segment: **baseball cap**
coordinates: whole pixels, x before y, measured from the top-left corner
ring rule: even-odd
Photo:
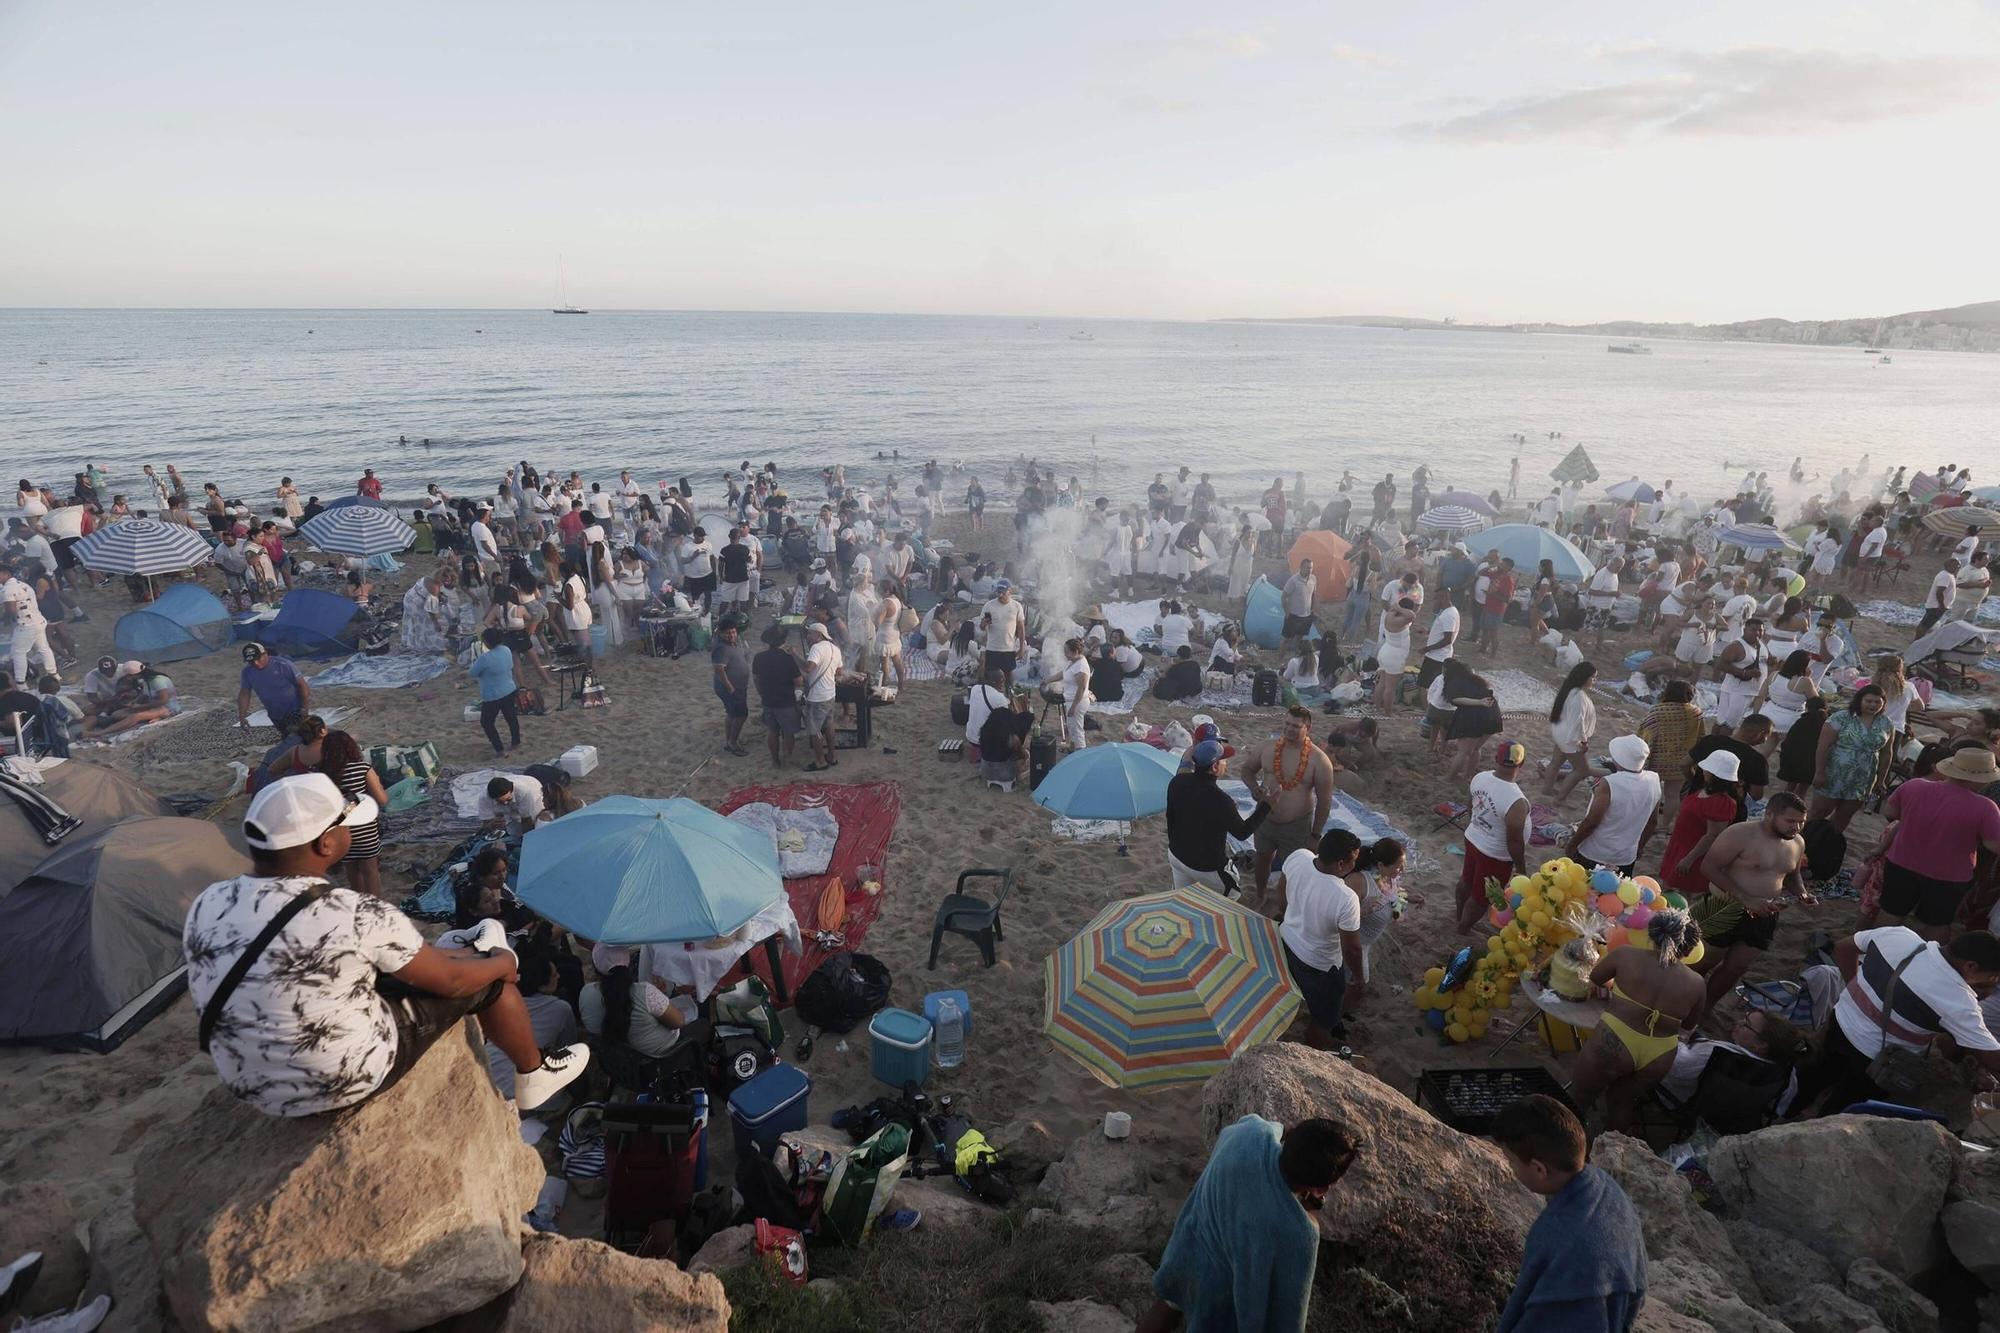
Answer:
[[[1696,766],[1700,769],[1726,781],[1735,781],[1739,778],[1741,763],[1739,756],[1728,750],[1718,749],[1708,755]]]
[[[97,669],[101,672],[108,672],[115,671],[118,665],[117,659],[109,656],[104,656],[97,660]]]
[[[815,621],[807,624],[805,631],[807,637],[830,638],[829,632],[823,623]]]
[[[1195,769],[1205,769],[1210,767],[1224,756],[1223,746],[1215,739],[1206,739],[1195,744],[1188,752],[1188,760]]]
[[[245,644],[241,651],[242,661],[250,662],[267,655],[268,649],[260,642],[253,641]]]
[[[1497,766],[1517,766],[1525,762],[1527,755],[1526,747],[1518,742],[1504,739],[1496,747],[1494,753],[1494,761]]]
[[[1010,590],[1013,586],[1011,580],[1003,578],[996,581],[994,588],[996,594],[1000,592]]]
[[[1636,771],[1644,767],[1650,754],[1650,745],[1639,736],[1627,734],[1613,738],[1608,745],[1610,755],[1619,768],[1630,771]]]
[[[309,843],[341,823],[359,827],[377,820],[380,810],[369,797],[349,798],[324,774],[315,773],[281,778],[262,789],[252,800],[244,818],[245,842],[253,849],[275,851]]]

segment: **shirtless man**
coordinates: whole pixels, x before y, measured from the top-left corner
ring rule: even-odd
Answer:
[[[1782,792],[1771,795],[1759,822],[1733,824],[1716,837],[1700,868],[1714,890],[1742,905],[1744,914],[1733,927],[1709,936],[1706,950],[1707,1008],[1729,994],[1759,953],[1767,952],[1777,931],[1779,913],[1794,899],[1806,906],[1816,906],[1818,901],[1805,891],[1801,870],[1805,849],[1801,835],[1806,808],[1798,796]]]
[[[1312,742],[1313,713],[1302,706],[1288,709],[1281,735],[1255,746],[1243,763],[1239,774],[1256,798],[1268,803],[1271,811],[1255,833],[1255,888],[1262,904],[1274,858],[1281,863],[1292,851],[1317,845],[1317,833],[1329,815],[1335,785],[1333,761]]]

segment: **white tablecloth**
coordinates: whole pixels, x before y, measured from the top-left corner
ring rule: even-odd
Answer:
[[[803,952],[799,924],[789,902],[784,898],[762,911],[722,942],[648,944],[641,948],[640,977],[660,976],[672,986],[691,987],[697,1001],[705,1001],[740,958],[772,936],[782,936],[788,949],[795,955]]]

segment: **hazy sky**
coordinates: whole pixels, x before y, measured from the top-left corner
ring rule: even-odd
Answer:
[[[1966,0],[1716,3],[1072,3],[951,4],[439,3],[0,3],[0,305],[534,307],[553,301],[561,253],[574,300],[593,307],[915,311],[1166,317],[1388,313],[1479,319],[1831,317],[1878,314],[2000,297],[1994,155],[2000,131],[2000,6]]]

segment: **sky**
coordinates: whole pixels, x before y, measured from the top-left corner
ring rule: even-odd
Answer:
[[[1188,319],[1386,313],[1468,321],[1864,317],[2000,297],[1991,233],[2000,200],[2000,0],[1732,0],[1667,6],[1522,0],[1512,3],[1012,3],[1008,5],[588,3],[17,3],[0,3],[0,306],[541,307],[567,294],[592,309],[838,310]]]

